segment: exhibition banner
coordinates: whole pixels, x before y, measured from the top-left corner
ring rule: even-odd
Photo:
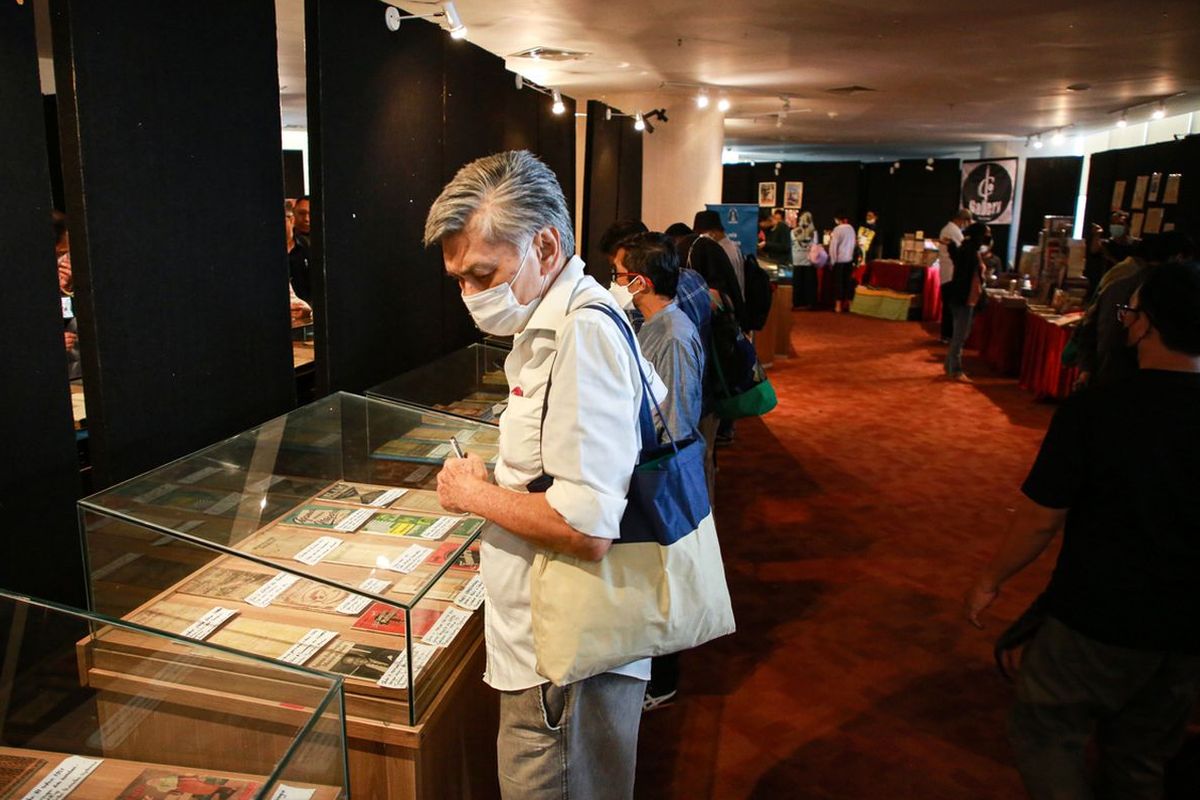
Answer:
[[[727,236],[747,255],[754,254],[757,249],[758,225],[758,206],[751,204],[706,204],[706,209],[719,214]]]
[[[972,212],[976,220],[991,224],[1012,224],[1018,161],[1017,158],[980,161],[963,161],[962,166],[962,206]]]

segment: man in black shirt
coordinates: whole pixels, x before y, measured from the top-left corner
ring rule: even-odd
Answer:
[[[1131,347],[1136,347],[1140,370],[1125,381],[1075,394],[1057,411],[1022,491],[1026,498],[1008,537],[966,599],[966,612],[973,625],[996,597],[1003,583],[1038,557],[1060,529],[1064,529],[1062,549],[1048,589],[1039,602],[1047,617],[1024,652],[1009,729],[1022,777],[1034,798],[1092,798],[1085,762],[1086,741],[1095,734],[1099,760],[1095,782],[1103,797],[1162,797],[1164,762],[1179,748],[1200,680],[1200,454],[1200,264],[1166,264],[1153,272],[1127,305],[1117,309]]]

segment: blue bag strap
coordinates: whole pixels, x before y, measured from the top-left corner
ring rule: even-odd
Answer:
[[[605,304],[596,303],[583,306],[580,308],[598,310],[610,317],[622,332],[629,346],[638,369],[643,389],[643,395],[639,418],[643,450],[658,446],[658,439],[650,412],[651,402],[662,424],[673,451],[678,452],[678,448],[659,404],[653,393],[642,365],[642,360],[634,338],[632,327],[624,316]]]

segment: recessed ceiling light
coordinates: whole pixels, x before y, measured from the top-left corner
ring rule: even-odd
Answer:
[[[1080,82],[1066,86],[1067,90],[1074,92],[1080,92],[1089,90],[1091,87],[1089,83],[1084,82]]]

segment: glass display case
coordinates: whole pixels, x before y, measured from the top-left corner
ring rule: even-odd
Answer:
[[[368,390],[366,395],[415,405],[470,420],[496,425],[507,403],[508,387],[503,364],[510,351],[501,342],[490,340],[471,345],[390,380]]]
[[[342,679],[249,656],[109,618],[0,591],[0,797],[13,799],[142,800],[189,798],[196,800],[336,800],[348,796]]]
[[[376,399],[339,393],[79,502],[92,610],[148,627],[197,638],[238,651],[339,675],[345,678],[348,714],[392,724],[416,725],[436,693],[480,636],[483,589],[478,574],[479,535],[486,521],[442,509],[436,496],[436,476],[455,436],[466,450],[494,462],[499,434],[495,427]]]

